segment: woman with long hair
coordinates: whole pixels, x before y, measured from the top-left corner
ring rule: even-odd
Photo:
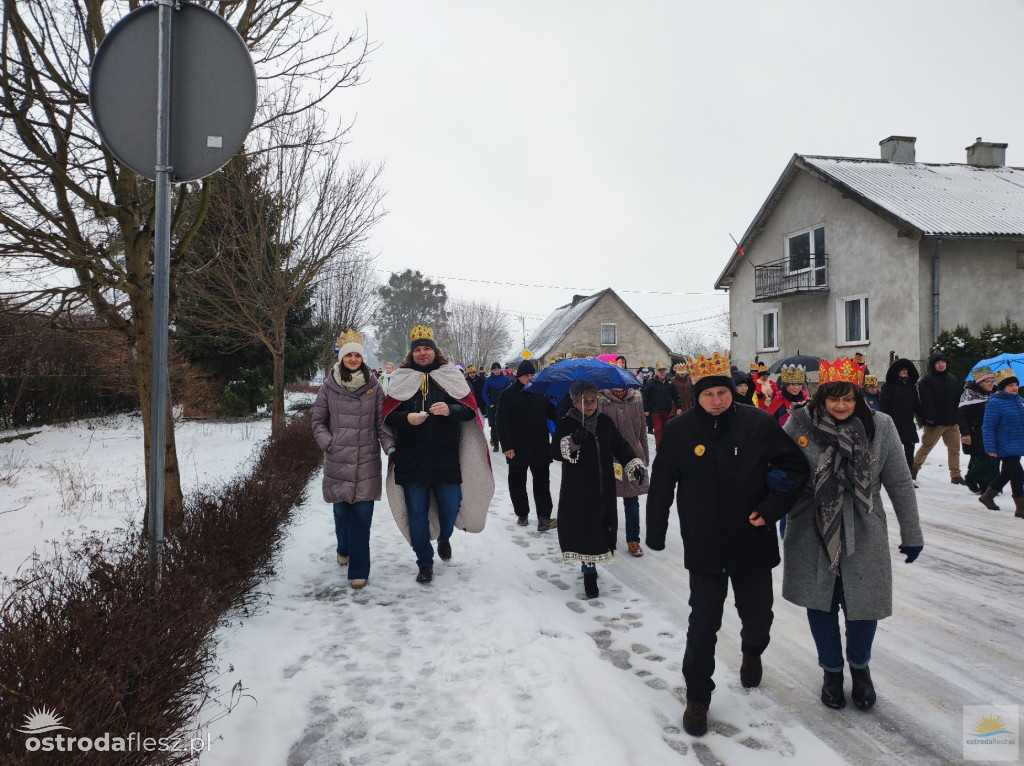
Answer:
[[[915,560],[923,548],[916,498],[900,437],[890,416],[869,409],[861,388],[863,370],[847,357],[831,363],[822,359],[819,368],[819,386],[805,407],[795,409],[783,428],[804,452],[814,476],[789,514],[784,544],[783,598],[807,609],[809,624],[824,677],[820,700],[834,710],[845,706],[843,648],[839,625],[839,609],[845,613],[846,657],[851,669],[853,703],[863,711],[875,704],[876,694],[868,667],[878,620],[892,614],[892,577],[886,515],[880,492],[884,486],[900,528],[900,550],[908,564]]]
[[[337,564],[348,567],[347,574],[353,589],[362,589],[366,584],[370,570],[369,538],[374,503],[382,494],[382,471],[381,450],[390,453],[394,448],[394,439],[384,431],[382,413],[385,396],[376,376],[364,362],[363,335],[349,329],[338,338],[338,360],[320,388],[312,410],[313,435],[325,454],[323,489],[324,501],[333,504],[336,538]]]

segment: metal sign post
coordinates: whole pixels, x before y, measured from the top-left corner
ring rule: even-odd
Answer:
[[[90,78],[90,98],[95,124],[104,144],[121,164],[138,174],[155,182],[155,219],[153,273],[153,363],[151,403],[148,547],[152,580],[158,587],[162,579],[165,499],[165,475],[168,396],[168,343],[170,271],[171,183],[198,180],[220,169],[242,146],[255,116],[257,92],[255,69],[244,42],[227,21],[206,8],[178,0],[158,0],[127,15],[112,28],[97,51]],[[144,96],[156,92],[155,102]],[[154,57],[154,36],[158,43]]]

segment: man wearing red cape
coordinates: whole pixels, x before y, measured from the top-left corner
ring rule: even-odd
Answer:
[[[452,557],[450,538],[455,527],[476,533],[483,529],[494,486],[487,446],[473,393],[461,370],[445,358],[436,345],[432,329],[421,324],[410,330],[410,353],[392,376],[383,410],[385,427],[395,434],[396,448],[389,462],[386,484],[389,503],[396,521],[415,552],[418,570],[416,582],[427,583],[433,580],[434,550],[430,540],[437,538],[437,554],[445,562]]]

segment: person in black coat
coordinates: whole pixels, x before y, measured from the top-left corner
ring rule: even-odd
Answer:
[[[682,405],[678,390],[667,376],[667,365],[663,362],[658,362],[655,367],[655,376],[644,383],[642,387],[642,392],[645,416],[649,416],[655,439],[656,450],[661,441],[664,425],[674,416],[682,413]]]
[[[752,407],[756,406],[753,399],[755,390],[755,383],[749,374],[736,370],[731,373],[731,377],[734,385],[734,400],[739,404],[748,405]]]
[[[670,505],[676,503],[690,585],[690,613],[683,664],[687,701],[682,724],[689,734],[699,736],[707,731],[707,710],[714,687],[715,645],[730,580],[741,623],[742,664],[740,676],[743,687],[757,687],[761,679],[761,655],[769,644],[773,612],[772,569],[780,563],[775,523],[795,505],[811,472],[802,451],[770,415],[758,409],[736,404],[728,364],[717,353],[710,364],[690,363],[698,406],[667,423],[660,448],[653,463],[647,510],[647,546],[654,551],[664,550]],[[769,491],[769,472],[782,471],[784,482],[772,481],[778,491]],[[694,369],[707,370],[699,379]]]
[[[557,523],[551,519],[552,503],[549,482],[550,454],[548,420],[556,420],[555,406],[547,396],[524,391],[525,386],[536,371],[534,364],[525,359],[516,369],[516,381],[502,391],[498,400],[496,418],[501,449],[508,464],[509,495],[520,526],[527,526],[530,507],[526,486],[528,469],[533,478],[533,492],[539,531],[546,531],[555,527]]]
[[[596,563],[612,559],[616,545],[617,533],[617,498],[615,484],[614,461],[623,466],[623,473],[641,484],[646,475],[646,469],[608,415],[597,412],[597,386],[587,380],[572,383],[570,394],[573,405],[559,422],[552,437],[551,455],[563,464],[558,506],[558,538],[564,561],[580,561],[582,566],[586,598],[598,597]]]
[[[915,416],[920,416],[921,409],[917,386],[919,374],[915,366],[910,360],[901,358],[894,361],[887,370],[885,384],[880,391],[880,411],[890,416],[894,422],[907,459],[908,466],[913,474],[915,444],[919,441],[915,420]]]
[[[1000,469],[999,460],[987,454],[984,442],[982,429],[986,403],[995,387],[995,376],[989,367],[983,367],[972,371],[972,381],[966,383],[960,400],[958,411],[958,424],[961,436],[961,442],[964,453],[970,456],[969,464],[965,479],[968,488],[977,495],[998,478]]]
[[[942,353],[934,353],[928,358],[929,372],[918,382],[918,391],[921,403],[921,418],[924,425],[921,445],[915,454],[911,473],[915,479],[927,456],[941,437],[947,449],[948,465],[952,484],[966,484],[965,480],[961,477],[959,461],[960,433],[957,418],[962,385],[947,369],[947,361]]]

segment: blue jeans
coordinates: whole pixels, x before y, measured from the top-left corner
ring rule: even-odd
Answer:
[[[337,502],[333,504],[338,554],[349,557],[348,572],[348,579],[367,579],[370,571],[370,554],[369,541],[374,501],[362,501],[357,503]]]
[[[627,543],[632,542],[640,542],[639,512],[640,514],[639,497],[623,497],[624,512],[625,518],[625,531]]]
[[[406,503],[412,548],[416,554],[418,567],[432,567],[434,550],[431,544],[429,521],[430,493],[432,490],[437,500],[440,530],[437,538],[439,542],[446,541],[451,537],[460,508],[462,496],[460,484],[443,484],[431,485],[419,483],[403,484],[402,486]]]
[[[845,597],[841,578],[837,576],[830,611],[807,609],[808,621],[817,649],[819,666],[826,671],[839,672],[843,669],[843,655],[838,616],[840,606],[846,611]],[[846,620],[847,658],[851,667],[861,669],[869,665],[871,650],[878,620]]]

